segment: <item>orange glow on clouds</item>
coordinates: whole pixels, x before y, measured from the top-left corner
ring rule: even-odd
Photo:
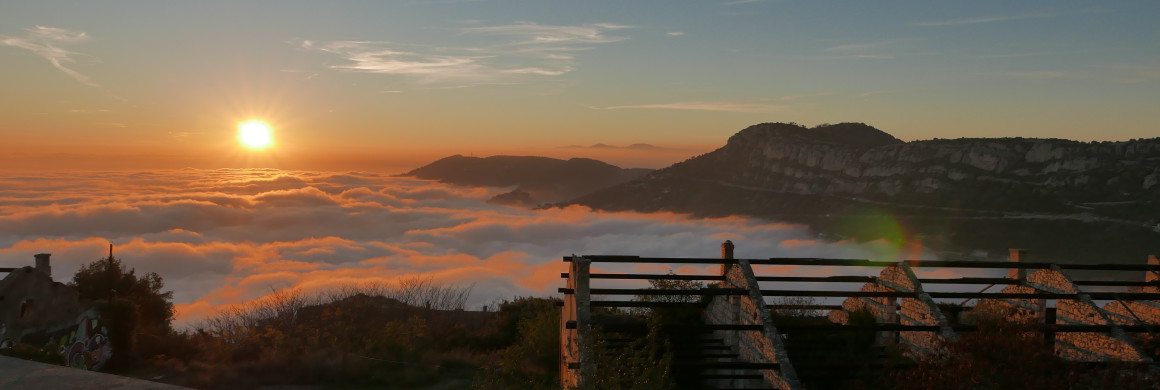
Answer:
[[[528,295],[549,296],[562,284],[559,274],[567,269],[560,258],[574,254],[626,254],[669,257],[717,257],[723,237],[738,244],[737,257],[863,257],[874,249],[872,244],[815,242],[803,227],[740,217],[696,219],[681,214],[600,212],[577,206],[536,211],[487,204],[485,200],[507,189],[459,187],[368,172],[338,173],[260,169],[184,170],[0,176],[0,264],[30,263],[33,253],[51,253],[55,278],[66,282],[80,265],[102,258],[113,241],[117,256],[139,272],[158,272],[174,294],[179,326],[189,326],[220,307],[256,299],[279,289],[297,288],[313,292],[351,283],[388,283],[400,277],[429,276],[442,283],[474,287],[467,307]],[[714,273],[714,267],[680,267],[679,272]],[[601,269],[608,272],[630,272],[631,266],[608,264]],[[643,267],[663,274],[669,267]]]

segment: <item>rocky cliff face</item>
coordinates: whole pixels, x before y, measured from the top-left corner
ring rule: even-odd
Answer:
[[[804,195],[829,195],[911,205],[1009,211],[1085,211],[1114,203],[1121,206],[1131,203],[1150,203],[1160,198],[1160,138],[1134,141],[1089,143],[1057,139],[1033,139],[1017,138],[936,140],[903,142],[865,124],[842,124],[810,129],[790,124],[761,124],[745,129],[730,138],[726,145],[718,150],[662,170],[633,184],[647,188],[650,181],[662,181],[666,178],[683,178],[763,191]]]
[[[1104,221],[1160,233],[1160,138],[1127,141],[1087,143],[1067,140],[1014,138],[934,140],[904,142],[870,126],[850,123],[809,128],[791,124],[768,123],[751,126],[732,136],[722,148],[660,170],[638,180],[592,193],[573,202],[601,209],[650,211],[665,210],[705,215],[741,214],[825,224],[825,219],[870,206],[887,209],[894,217],[924,220],[1013,219]]]

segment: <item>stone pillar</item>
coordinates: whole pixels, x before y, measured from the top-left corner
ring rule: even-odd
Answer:
[[[918,278],[910,267],[903,262],[895,266],[888,267],[881,272],[877,280],[878,284],[892,291],[914,293],[914,297],[888,298],[886,318],[888,323],[904,325],[932,325],[941,327],[939,332],[912,331],[890,332],[886,334],[894,337],[886,340],[892,343],[903,342],[908,348],[908,356],[915,357],[941,355],[942,340],[956,340],[957,336],[949,326],[948,321],[936,303],[924,289]]]
[[[725,260],[729,260],[734,259],[734,245],[731,240],[727,240],[721,244],[721,258]],[[730,265],[730,264],[721,264],[721,275],[727,275]]]
[[[1027,251],[1022,249],[1009,249],[1009,261],[1013,263],[1025,262],[1028,255]],[[1020,268],[1011,268],[1008,272],[1008,279],[1023,281],[1026,280],[1026,269]]]
[[[589,281],[589,276],[591,261],[583,257],[573,258],[571,270],[574,292],[574,302],[577,338],[576,344],[579,348],[577,359],[580,365],[578,376],[578,388],[585,389],[592,383],[596,363],[592,354],[592,348],[594,341],[591,326],[591,315]]]
[[[1160,278],[1160,270],[1155,269],[1146,271],[1145,282],[1157,282]],[[1153,266],[1160,267],[1160,258],[1154,254],[1149,256],[1147,262],[1148,265]]]
[[[723,324],[742,324],[741,307],[741,298],[737,296],[720,296],[714,298],[714,302],[719,299],[724,300],[725,305],[720,307],[726,311]],[[727,331],[719,331],[727,345],[736,346],[740,351],[741,345],[740,331],[735,330]],[[734,259],[734,245],[730,240],[726,240],[721,245],[721,259],[726,260],[730,260]],[[748,380],[731,379],[723,385],[736,388],[747,388],[750,384]],[[726,285],[733,284],[728,281],[730,267],[738,267],[734,264],[727,264],[723,262],[721,266],[721,275],[726,277]],[[729,374],[738,375],[742,374],[744,370],[738,369],[729,371]]]
[[[884,315],[882,319],[882,323],[891,324],[895,325],[900,324],[899,312],[900,308],[898,298],[893,297],[880,298],[883,305]],[[899,341],[900,332],[896,331],[880,331],[877,336],[877,345],[896,345]],[[889,291],[888,288],[883,290]]]
[[[1048,303],[1046,299],[1028,299],[1027,301],[1031,307],[1034,316],[1039,319],[1045,318]],[[1013,268],[1008,270],[1008,279],[1018,280],[1020,286],[1025,285],[1027,280],[1027,269],[1023,268]],[[1009,249],[1009,260],[1013,263],[1017,263],[1026,262],[1028,258],[1028,251],[1023,249]],[[1005,288],[1004,292],[1019,292],[1017,291],[1007,291]]]
[[[564,299],[564,306],[561,311],[560,332],[561,355],[560,376],[562,389],[582,389],[590,387],[595,362],[591,353],[592,345],[589,279],[589,274],[591,261],[583,257],[568,257],[571,263],[566,288],[573,290],[573,294],[565,294]],[[568,329],[568,322],[575,322],[575,329]]]
[[[51,254],[47,253],[43,253],[34,255],[35,259],[35,269],[51,277],[51,273],[50,258]]]

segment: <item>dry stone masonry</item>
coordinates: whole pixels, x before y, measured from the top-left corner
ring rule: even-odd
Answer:
[[[769,304],[792,296],[847,297],[839,305],[800,305],[831,310],[827,317],[839,330],[852,325],[853,313],[868,313],[876,323],[854,327],[875,332],[875,342],[881,346],[896,346],[915,360],[940,359],[948,355],[947,343],[959,340],[959,333],[977,330],[973,323],[962,324],[962,320],[997,314],[1006,320],[1024,323],[1042,335],[1059,357],[1076,362],[1111,362],[1144,363],[1157,372],[1153,355],[1141,346],[1152,346],[1160,325],[1160,260],[1151,255],[1146,265],[1053,264],[1028,262],[1027,252],[1013,249],[1007,262],[915,260],[893,262],[847,259],[802,259],[798,258],[734,259],[732,243],[722,245],[722,259],[641,258],[633,256],[566,257],[570,263],[561,327],[562,359],[562,384],[565,389],[585,388],[584,374],[597,364],[585,351],[590,351],[591,307],[642,307],[632,300],[595,301],[591,294],[647,294],[648,289],[589,289],[592,278],[646,280],[660,275],[589,274],[590,262],[710,264],[721,264],[719,275],[671,275],[675,280],[717,280],[712,288],[698,291],[708,299],[703,302],[703,324],[735,352],[742,365],[722,365],[720,360],[705,361],[712,378],[731,378],[711,383],[716,387],[798,389],[818,370],[805,362],[801,377],[795,368],[783,334],[775,327],[771,309],[794,305]],[[754,274],[753,265],[882,267],[877,276],[841,275],[822,277]],[[914,269],[921,267],[1007,269],[1007,277],[920,278]],[[1074,281],[1065,271],[1079,269],[1145,273],[1144,281]],[[758,282],[814,282],[814,290],[763,289]],[[1135,286],[1133,290],[1121,292],[1087,291],[1083,286]],[[857,290],[816,287],[818,283],[863,283]],[[958,285],[958,291],[926,291],[923,284]],[[739,375],[744,369],[735,367],[757,367],[761,375]],[[698,294],[693,289],[668,294]],[[1048,158],[1053,149],[1037,149]],[[999,291],[990,290],[999,285],[1006,286]],[[795,334],[791,323],[788,333]]]

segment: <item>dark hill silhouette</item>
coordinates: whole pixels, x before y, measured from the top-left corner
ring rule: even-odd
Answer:
[[[624,146],[609,145],[602,143],[598,143],[589,146],[573,145],[564,146],[564,148],[583,149],[619,149],[643,151],[666,150],[666,148],[644,143],[637,143]]]
[[[458,325],[473,329],[481,328],[495,313],[459,310],[443,310],[412,306],[393,298],[369,295],[360,293],[333,302],[304,306],[295,313],[297,325],[308,328],[325,328],[337,322],[344,324],[349,337],[356,338],[363,334],[372,333],[383,325],[394,321],[405,320],[412,316],[422,316],[428,321],[444,326]],[[271,324],[282,319],[271,319]]]
[[[484,158],[455,155],[437,161],[409,172],[403,175],[460,185],[471,186],[518,187],[511,192],[497,196],[491,200],[496,203],[525,206],[532,206],[543,203],[564,201],[584,194],[596,189],[606,187],[638,178],[652,170],[646,169],[625,169],[596,160],[584,158],[573,158],[568,160],[531,156],[493,156]]]
[[[827,143],[836,146],[865,147],[872,147],[905,143],[891,135],[864,123],[844,123],[829,125],[823,125],[810,129],[798,125],[782,123],[761,123],[742,130],[729,139],[728,144],[735,145],[744,145],[760,139],[774,138],[793,143]]]

